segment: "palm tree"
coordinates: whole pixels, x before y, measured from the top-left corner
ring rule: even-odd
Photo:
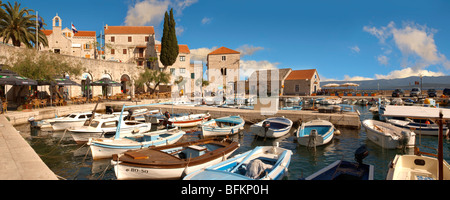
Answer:
[[[20,47],[22,43],[29,48],[32,48],[36,41],[36,31],[38,31],[38,40],[40,44],[43,44],[43,46],[48,46],[48,42],[46,37],[44,33],[36,29],[36,15],[29,14],[35,10],[24,8],[20,8],[20,3],[15,2],[13,7],[9,1],[8,4],[1,5],[6,9],[0,13],[0,38],[3,38],[3,42],[6,43],[11,40],[14,46]]]

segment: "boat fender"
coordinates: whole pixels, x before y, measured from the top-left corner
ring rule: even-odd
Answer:
[[[340,130],[336,129],[335,128],[334,135],[341,135],[341,134]]]

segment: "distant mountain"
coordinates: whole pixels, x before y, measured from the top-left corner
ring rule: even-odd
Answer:
[[[420,87],[420,77],[418,76],[411,76],[411,77],[396,79],[379,79],[375,80],[353,81],[325,81],[321,82],[321,86],[331,83],[343,84],[344,83],[354,83],[359,84],[358,90],[377,90],[378,88],[381,90],[392,90],[398,88],[408,90],[414,87]],[[440,76],[436,77],[428,76],[424,76],[422,79],[422,89],[424,90],[428,89],[433,88],[437,90],[441,90],[445,88],[450,88],[450,76]],[[416,80],[419,84],[419,85],[415,85]]]

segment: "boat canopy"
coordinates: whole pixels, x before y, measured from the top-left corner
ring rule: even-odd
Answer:
[[[413,106],[399,106],[387,105],[384,112],[383,116],[398,117],[420,118],[428,118],[435,119],[439,118],[439,112],[442,111],[443,117],[445,119],[450,119],[450,109],[442,108],[429,107]]]

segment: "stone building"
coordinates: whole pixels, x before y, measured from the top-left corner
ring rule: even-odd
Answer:
[[[276,93],[281,96],[284,92],[284,87],[286,78],[288,77],[292,70],[291,68],[287,68],[283,69],[260,70],[254,72],[250,75],[249,80],[246,84],[249,89],[249,95],[256,95],[261,96],[265,94],[261,94],[261,90],[267,90],[267,96],[277,95]],[[272,92],[277,92],[273,95]]]
[[[153,26],[110,26],[106,25],[104,28],[105,38],[105,46],[106,46],[104,54],[105,56],[105,60],[136,64],[138,66],[145,66],[149,68],[151,67],[151,63],[147,61],[151,57],[156,57],[155,46],[155,34]]]
[[[316,93],[320,88],[320,78],[318,74],[316,69],[310,69],[306,70],[294,70],[290,72],[290,73],[284,81],[284,94],[287,95],[311,95],[312,93]]]
[[[172,76],[170,82],[168,85],[172,86],[170,90],[174,93],[175,97],[182,89],[184,94],[187,91],[191,92],[191,81],[193,70],[191,70],[190,61],[190,51],[188,45],[183,44],[179,44],[179,53],[175,63],[170,66],[168,66],[164,72],[168,73]],[[156,44],[155,47],[157,61],[152,65],[151,69],[163,71],[164,66],[159,59],[161,51],[161,44]],[[174,84],[174,82],[179,79],[182,79],[182,82],[178,84]],[[164,87],[159,87],[162,88]]]
[[[240,52],[225,47],[221,47],[211,52],[207,56],[207,74],[210,84],[208,87],[211,91],[216,92],[220,91],[227,87],[231,86],[239,80],[239,74]]]
[[[47,37],[48,43],[48,47],[44,47],[40,44],[42,51],[47,51],[59,54],[68,55],[79,57],[97,59],[96,42],[96,31],[81,31],[81,30],[74,34],[71,29],[67,28],[62,29],[62,20],[57,14],[52,20],[52,30],[42,30]]]

